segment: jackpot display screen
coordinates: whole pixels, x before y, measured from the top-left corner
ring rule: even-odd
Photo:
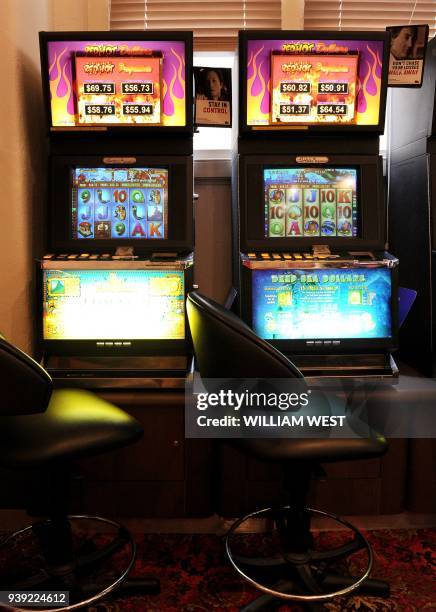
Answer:
[[[246,125],[254,127],[277,126],[281,124],[379,126],[382,98],[382,65],[385,41],[373,39],[364,40],[276,39],[272,40],[254,38],[250,39],[248,32],[246,43],[246,98],[245,107]]]
[[[50,100],[51,126],[55,128],[70,128],[79,126],[118,125],[160,125],[166,127],[186,127],[186,43],[181,40],[46,40],[47,68],[48,74],[44,75],[48,80]]]
[[[120,340],[185,339],[185,304],[184,275],[182,271],[128,270],[86,270],[45,270],[43,278],[43,336],[45,340],[95,340],[103,339]]]
[[[358,237],[357,169],[347,168],[293,167],[295,168],[265,168],[263,173],[265,216],[264,237],[269,238],[292,238],[317,236],[330,237]]]
[[[71,169],[71,222],[73,239],[87,240],[120,239],[154,240],[165,239],[168,233],[168,170],[163,168],[77,168]]]
[[[392,283],[390,270],[382,267],[367,269],[281,269],[253,270],[252,275],[252,321],[254,331],[263,338],[280,340],[355,339],[383,339],[392,337],[391,304]]]
[[[146,56],[99,58],[82,57],[75,55],[75,62],[77,109],[77,120],[79,124],[142,124],[159,125],[161,121],[161,57]]]
[[[355,109],[358,59],[358,55],[289,55],[272,53],[271,80],[271,123],[330,123],[334,122],[349,123],[354,123],[356,116]]]

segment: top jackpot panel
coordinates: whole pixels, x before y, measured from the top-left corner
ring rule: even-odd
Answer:
[[[252,30],[239,33],[240,73],[240,133],[275,132],[294,130],[319,131],[365,131],[382,132],[384,125],[389,40],[386,32],[273,31]]]
[[[192,32],[108,32],[40,32],[40,42],[42,74],[49,129],[59,131],[131,129],[169,131],[192,131]]]

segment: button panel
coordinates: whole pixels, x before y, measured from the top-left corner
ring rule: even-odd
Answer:
[[[300,261],[304,260],[316,262],[331,261],[339,260],[343,259],[349,261],[352,255],[355,261],[371,260],[377,260],[373,253],[336,253],[328,253],[320,252],[312,253],[306,252],[302,253],[298,252],[252,252],[252,251],[245,254],[248,259],[254,261],[277,260],[296,261]],[[108,257],[105,255],[101,255],[98,257],[103,258]]]
[[[326,346],[332,346],[330,345],[338,346],[341,344],[341,340],[306,340],[305,344],[308,346],[312,346],[316,345],[317,346],[321,345]]]

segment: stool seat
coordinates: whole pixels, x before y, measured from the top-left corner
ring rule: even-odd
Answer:
[[[0,431],[0,466],[25,468],[58,461],[67,461],[95,455],[118,448],[138,440],[142,434],[142,428],[138,421],[114,405],[86,390],[70,389],[53,390],[46,412],[23,416],[2,417]]]
[[[341,461],[376,458],[381,456],[387,451],[388,445],[384,437],[376,433],[374,438],[342,439],[309,438],[301,439],[296,438],[288,439],[248,439],[226,440],[233,446],[253,457],[260,460],[281,463],[289,461],[320,463],[337,462]]]

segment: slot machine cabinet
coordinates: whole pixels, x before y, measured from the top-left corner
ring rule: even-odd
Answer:
[[[391,377],[399,374],[391,353],[397,343],[397,258],[386,252],[386,213],[382,165],[378,152],[378,134],[383,132],[386,94],[388,39],[386,34],[372,32],[248,31],[239,33],[240,82],[240,117],[238,146],[237,253],[236,283],[240,288],[240,311],[244,319],[262,336],[290,356],[306,376],[342,376],[365,375]],[[259,278],[269,274],[269,282],[261,289]],[[300,319],[301,326],[291,330],[291,319]],[[311,290],[302,299],[302,289],[309,285]],[[310,316],[313,320],[312,332],[308,328]],[[326,282],[333,297],[329,302]]]
[[[401,259],[400,282],[402,286],[416,290],[417,296],[413,307],[400,333],[400,355],[403,360],[427,376],[436,376],[435,330],[436,238],[436,41],[433,37],[428,46],[425,61],[422,87],[416,89],[392,88],[390,113],[387,122],[389,150],[388,155],[389,198],[388,202],[389,224],[388,234],[391,247]]]
[[[113,516],[156,517],[209,516],[212,512],[210,484],[210,451],[203,441],[184,441],[184,383],[190,364],[191,350],[184,310],[185,298],[193,283],[193,209],[192,32],[104,32],[40,32],[41,70],[46,114],[49,157],[48,200],[46,209],[47,243],[37,266],[38,335],[40,352],[56,386],[88,387],[136,417],[144,428],[143,440],[108,457],[82,461],[82,477],[75,490],[76,512],[93,511]]]
[[[366,376],[393,381],[398,371],[391,354],[396,345],[396,320],[398,259],[386,252],[386,210],[382,167],[378,139],[384,125],[388,56],[388,40],[386,34],[369,32],[248,31],[240,33],[239,46],[240,92],[239,101],[240,117],[238,147],[234,160],[235,285],[240,289],[239,311],[248,324],[262,328],[271,335],[275,313],[271,305],[285,313],[292,298],[287,288],[294,282],[302,286],[302,274],[313,285],[314,277],[333,274],[341,280],[341,275],[379,274],[378,282],[391,284],[383,306],[390,310],[391,335],[383,331],[380,339],[344,338],[343,350],[331,337],[267,338],[294,361],[296,353],[305,376]],[[269,203],[268,190],[293,189],[282,182],[283,176],[278,176],[278,185],[264,186],[265,170],[281,170],[334,171],[330,178],[330,188],[338,170],[352,169],[355,173],[355,232],[345,238],[331,231],[328,223],[323,236],[284,236],[279,223],[270,236],[267,222]],[[312,497],[315,504],[325,505],[350,514],[377,514],[401,512],[403,508],[407,446],[403,440],[394,440],[389,452],[381,461],[343,463],[332,470],[326,465],[329,481],[327,488],[318,482]],[[359,53],[356,107],[360,118],[346,124],[333,115],[317,122],[316,104],[309,123],[302,119],[310,104],[314,82],[317,88],[319,77],[311,83],[312,91],[307,92],[308,78],[284,79],[286,92],[280,92],[279,78],[274,123],[271,122],[271,51],[294,54],[294,58],[285,62],[291,76],[293,68],[309,63],[307,56],[317,47],[326,54],[345,47],[366,49]],[[274,467],[253,459],[234,449],[223,447],[221,451],[220,513],[225,516],[238,516],[273,503],[280,503],[282,489],[281,476]],[[261,291],[264,275],[268,275],[267,315],[253,320],[253,293]],[[368,295],[364,287],[355,295],[356,301],[367,299]],[[279,124],[280,106],[284,106],[286,122]],[[287,101],[280,101],[280,93],[293,94]],[[347,104],[343,97],[331,102],[335,105]],[[305,62],[298,62],[298,53],[305,54]],[[345,501],[341,492],[345,490],[350,492]],[[300,181],[298,189],[311,188],[310,184],[303,186]]]
[[[41,62],[50,154],[49,201],[47,216],[49,231],[46,255],[42,258],[40,278],[46,278],[50,267],[65,275],[82,267],[104,276],[110,268],[115,283],[117,270],[149,272],[171,270],[175,277],[181,273],[183,290],[175,298],[180,301],[192,287],[193,246],[192,91],[192,32],[40,32]],[[77,375],[78,384],[96,386],[108,376],[103,376],[111,348],[117,347],[121,360],[112,355],[111,370],[119,386],[123,377],[115,374],[124,372],[125,385],[132,385],[134,379],[123,365],[133,356],[146,358],[152,367],[133,367],[136,375],[144,381],[149,370],[148,384],[155,387],[157,379],[164,385],[183,387],[190,351],[185,324],[182,338],[156,334],[151,328],[145,337],[139,337],[133,328],[111,334],[109,327],[92,339],[92,329],[81,338],[81,331],[61,337],[70,324],[65,320],[52,326],[58,336],[53,344],[46,323],[53,300],[42,298],[41,346],[54,376],[64,378],[71,363],[70,381]],[[83,357],[92,358],[95,367],[86,372]],[[85,321],[86,311],[95,297],[82,305]],[[92,286],[78,277],[77,283],[84,288]],[[91,340],[94,344],[83,352],[80,347]],[[148,285],[158,292],[157,279]],[[42,295],[47,293],[48,281],[44,280]],[[61,285],[71,288],[71,284],[61,279]],[[99,353],[103,358],[103,365],[98,365]],[[60,306],[63,298],[59,296],[55,300]],[[143,293],[145,306],[148,297]],[[169,380],[176,369],[177,375]]]

